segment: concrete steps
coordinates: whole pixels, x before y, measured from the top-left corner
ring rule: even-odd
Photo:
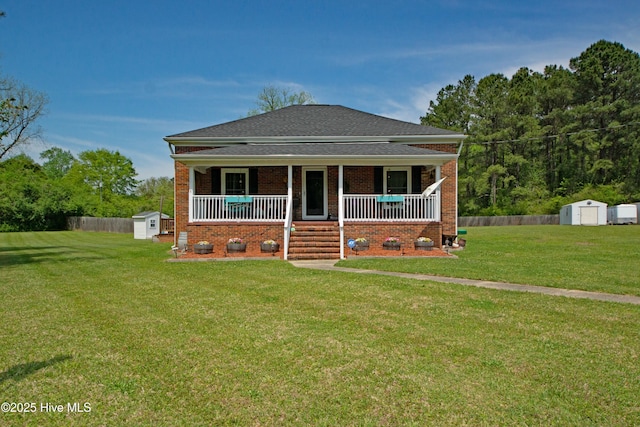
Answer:
[[[338,224],[335,222],[297,222],[295,228],[290,237],[288,257],[289,260],[339,259],[340,255],[340,237]]]

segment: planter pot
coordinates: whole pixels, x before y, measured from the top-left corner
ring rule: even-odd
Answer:
[[[383,249],[386,250],[394,250],[399,251],[401,247],[401,243],[399,242],[383,242]]]
[[[227,243],[227,252],[231,253],[234,252],[245,252],[246,250],[246,243]]]
[[[213,252],[213,244],[194,244],[193,249],[195,254],[208,254]]]
[[[415,241],[414,244],[415,249],[418,250],[431,251],[434,245],[434,242],[432,241],[429,242]]]
[[[265,243],[261,243],[260,249],[261,247],[261,252],[272,253],[277,252],[279,249],[279,244],[277,243],[269,244]]]
[[[356,244],[354,248],[355,251],[365,251],[369,249],[369,242],[356,242]]]

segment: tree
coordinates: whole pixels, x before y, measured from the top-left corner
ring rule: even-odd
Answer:
[[[42,168],[49,177],[55,179],[61,178],[68,173],[76,160],[70,151],[66,151],[58,147],[54,147],[44,151],[39,155],[42,159],[47,160],[43,163]]]
[[[163,177],[158,178],[152,177],[141,182],[136,189],[136,194],[140,199],[140,211],[153,210],[158,210],[162,209],[162,212],[172,216],[174,208],[174,182],[173,178]]]
[[[137,183],[135,177],[137,174],[130,159],[122,155],[117,151],[113,152],[105,149],[99,149],[97,150],[81,152],[78,156],[79,158],[72,168],[73,173],[97,192],[102,195],[110,194],[125,195],[129,195],[135,190]]]
[[[48,101],[46,95],[31,89],[10,78],[0,78],[0,160],[12,150],[21,145],[27,144],[40,136],[40,128],[36,127],[34,123],[44,112],[44,108]]]
[[[449,85],[439,91],[436,100],[432,101],[422,123],[464,132],[469,135],[461,152],[459,167],[459,203],[461,214],[557,213],[558,206],[575,201],[574,196],[582,197],[585,190],[619,202],[637,200],[640,195],[640,65],[640,55],[617,43],[600,40],[571,60],[569,70],[555,65],[547,66],[542,74],[522,67],[509,79],[499,74],[488,75],[472,85],[462,83],[474,81],[468,76],[454,85]]]
[[[580,124],[580,132],[574,138],[583,148],[586,154],[584,168],[587,172],[589,184],[606,184],[625,181],[632,191],[638,191],[640,187],[640,178],[638,174],[627,176],[628,172],[632,170],[638,171],[640,164],[638,153],[640,149],[640,142],[637,132],[637,123],[640,119],[640,55],[628,49],[621,44],[600,40],[592,45],[579,56],[570,60],[570,67],[574,72],[577,83],[575,117],[574,121]]]
[[[262,92],[258,96],[258,100],[256,101],[257,109],[250,110],[248,114],[250,116],[272,111],[291,105],[315,104],[313,96],[309,93],[304,91],[294,92],[287,88],[273,86],[272,84],[263,88]]]
[[[476,85],[474,77],[470,75],[466,75],[457,85],[448,85],[439,91],[437,95],[436,101],[430,101],[429,109],[426,115],[421,118],[421,124],[467,133],[471,127],[473,114],[471,104],[475,95]]]
[[[77,215],[82,213],[80,207],[71,203],[73,187],[61,185],[49,179],[40,166],[27,156],[22,154],[8,159],[0,163],[0,218],[0,231],[20,231],[53,230],[65,229],[66,223],[66,217],[70,215]]]

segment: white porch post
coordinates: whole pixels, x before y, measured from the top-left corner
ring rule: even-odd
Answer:
[[[291,225],[293,213],[293,169],[291,163],[286,167],[288,168],[287,181],[287,195],[286,210],[284,226],[284,260],[288,260],[288,252],[289,246]]]
[[[193,167],[189,167],[189,182],[188,205],[188,210],[189,222],[193,222],[193,209],[194,205],[193,202],[193,197],[195,193],[195,175]]]
[[[437,221],[441,221],[442,214],[441,211],[441,185],[436,189],[436,193],[437,197],[436,199],[438,205],[436,210],[435,211],[437,217],[436,219]],[[441,178],[441,166],[439,165],[437,166],[436,167],[435,174],[435,178],[436,182],[440,180]]]
[[[338,164],[338,214],[340,234],[340,259],[344,259],[344,215],[343,184],[344,172],[342,164]]]

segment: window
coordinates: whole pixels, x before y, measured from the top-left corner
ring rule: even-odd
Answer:
[[[244,168],[240,168],[238,169],[222,169],[222,193],[226,195],[248,195],[248,169]]]
[[[411,172],[411,168],[407,167],[388,167],[384,169],[384,194],[410,194]]]
[[[156,219],[150,219],[149,222],[149,228],[151,229],[156,228]]]

